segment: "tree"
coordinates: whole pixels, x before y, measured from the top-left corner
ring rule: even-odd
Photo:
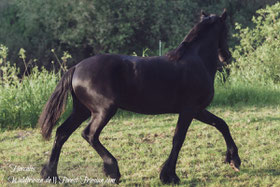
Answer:
[[[230,16],[230,33],[234,33],[234,25],[237,20],[244,25],[250,25],[251,21],[249,19],[255,12],[258,7],[262,7],[267,3],[272,3],[278,0],[267,0],[269,1],[256,0],[252,3],[248,0],[241,1],[237,0],[200,0],[196,1],[188,0],[156,0],[152,1],[148,0],[139,1],[131,0],[61,0],[1,0],[0,5],[0,44],[3,44],[9,48],[10,52],[9,60],[13,62],[18,62],[18,53],[20,48],[25,48],[27,59],[38,59],[37,64],[47,67],[52,67],[51,61],[56,59],[51,51],[53,48],[58,56],[62,56],[64,51],[68,51],[73,56],[72,63],[76,63],[85,58],[100,53],[118,53],[131,55],[134,52],[141,54],[144,49],[149,48],[149,55],[157,55],[159,39],[164,42],[164,52],[175,48],[199,19],[201,9],[211,13],[221,14],[223,8],[227,8]],[[230,46],[232,47],[237,44],[238,39],[231,39]]]

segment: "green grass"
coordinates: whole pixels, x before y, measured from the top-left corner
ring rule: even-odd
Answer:
[[[217,83],[215,85],[215,95],[211,105],[214,106],[262,106],[280,106],[280,84],[270,84],[264,85],[266,84],[256,82],[254,83],[247,83],[239,80],[239,81],[226,82],[225,84]]]
[[[280,186],[280,159],[279,155],[280,145],[280,106],[273,105],[264,107],[247,106],[231,107],[212,107],[208,110],[221,117],[228,123],[233,137],[239,149],[239,153],[242,163],[240,172],[233,171],[228,164],[223,164],[226,148],[222,135],[213,127],[194,121],[190,127],[184,144],[180,153],[177,168],[177,174],[181,180],[180,186]],[[110,151],[117,158],[122,176],[120,186],[157,186],[162,185],[159,179],[159,174],[162,164],[166,160],[171,149],[171,144],[177,118],[177,115],[164,115],[150,116],[121,112],[110,121],[101,134],[101,140]],[[49,142],[43,141],[38,129],[15,130],[0,132],[0,186],[12,186],[7,180],[10,177],[20,178],[27,177],[40,180],[40,169],[49,157],[53,139]],[[106,179],[102,171],[102,160],[97,154],[80,135],[86,124],[83,124],[70,138],[63,147],[58,168],[58,174],[69,179],[79,179],[78,183],[72,183],[72,187],[81,184],[83,177]],[[14,166],[26,167],[31,166],[35,170],[29,171],[11,172]],[[38,186],[38,184],[27,183],[26,186]],[[71,185],[63,183],[58,186]],[[22,186],[22,184],[15,184],[15,186]],[[45,186],[54,186],[49,183]],[[109,184],[102,184],[109,187]]]

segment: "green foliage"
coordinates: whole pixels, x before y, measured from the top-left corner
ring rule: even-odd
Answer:
[[[232,79],[240,79],[246,82],[257,82],[265,84],[268,84],[269,82],[280,83],[280,12],[280,3],[276,3],[276,4],[272,6],[268,6],[267,8],[258,10],[257,13],[258,15],[252,19],[252,20],[256,27],[250,28],[246,27],[244,28],[239,24],[235,25],[238,32],[235,36],[240,40],[240,45],[236,46],[233,55],[235,62],[232,69]]]
[[[0,60],[3,64],[0,64],[0,71],[1,75],[0,82],[0,129],[10,129],[31,127],[35,127],[37,123],[38,118],[41,112],[44,105],[57,84],[60,77],[60,73],[54,73],[54,71],[50,72],[43,68],[39,71],[38,67],[36,65],[27,76],[23,76],[21,79],[18,77],[19,73],[19,68],[12,64],[8,61],[4,61],[7,55],[7,48],[2,45],[0,47]],[[20,56],[24,61],[24,52],[25,51],[21,50]],[[67,111],[69,112],[71,108],[71,105],[68,105]],[[69,57],[66,52],[65,58]]]
[[[33,69],[30,76],[25,78],[21,80],[17,78],[18,68],[7,63],[6,65],[1,67],[3,74],[3,78],[0,82],[0,106],[1,104],[0,113],[0,129],[9,129],[31,127],[35,127],[36,124],[43,105],[44,105],[51,92],[55,86],[57,82],[57,76],[44,70],[39,72],[37,67]]]
[[[77,61],[89,56],[98,53],[110,52],[111,53],[121,53],[132,54],[135,50],[138,54],[145,48],[149,48],[155,50],[159,39],[162,39],[169,46],[177,45],[189,29],[194,16],[194,10],[197,5],[191,1],[166,2],[158,0],[156,1],[141,1],[121,0],[111,1],[105,0],[101,1],[97,0],[70,1],[66,0],[62,0],[58,1],[54,0],[35,1],[31,0],[4,0],[0,9],[0,20],[2,24],[0,30],[0,42],[8,46],[11,51],[11,61],[17,61],[18,49],[23,48],[27,51],[26,56],[30,59],[38,58],[40,63],[46,67],[50,67],[50,61],[55,58],[49,49],[55,49],[60,57],[64,51],[69,51]]]
[[[190,29],[199,19],[199,14],[202,9],[210,13],[215,13],[220,14],[224,8],[227,8],[229,13],[229,24],[233,33],[233,25],[237,21],[245,25],[250,25],[250,18],[255,12],[259,8],[277,1],[273,0],[264,1],[260,0],[254,0],[254,2],[247,0],[240,1],[236,0],[231,1],[225,0],[201,0],[195,1],[189,0],[179,1],[145,0],[141,1],[123,0],[117,0],[113,1],[107,0],[35,0],[1,0],[0,5],[0,42],[10,49],[9,60],[12,62],[17,62],[22,74],[25,68],[23,63],[19,62],[18,55],[20,48],[26,49],[26,63],[31,59],[38,59],[38,65],[43,66],[48,69],[52,68],[51,60],[56,60],[56,58],[50,49],[55,49],[57,56],[62,56],[64,51],[69,51],[73,58],[69,63],[71,64],[76,63],[85,58],[98,53],[116,53],[131,54],[135,51],[138,55],[146,48],[150,49],[153,55],[157,55],[158,43],[159,39],[163,42],[164,52],[175,48],[184,37]],[[230,42],[232,47],[235,40]]]

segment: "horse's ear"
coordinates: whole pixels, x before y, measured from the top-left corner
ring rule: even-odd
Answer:
[[[206,14],[202,9],[201,12],[201,16],[207,17],[209,15],[207,14]]]
[[[221,16],[221,20],[224,21],[225,21],[227,17],[227,12],[225,8]]]
[[[201,20],[201,22],[204,18],[210,16],[202,10],[201,11],[201,17],[200,15]]]

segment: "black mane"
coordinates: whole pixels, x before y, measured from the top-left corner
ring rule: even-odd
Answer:
[[[199,39],[200,33],[201,33],[205,30],[217,20],[217,17],[215,16],[211,16],[203,19],[193,27],[180,44],[177,48],[167,53],[166,55],[169,59],[170,60],[174,61],[178,61],[182,56],[187,48],[190,44],[191,43],[197,40],[198,37]]]

